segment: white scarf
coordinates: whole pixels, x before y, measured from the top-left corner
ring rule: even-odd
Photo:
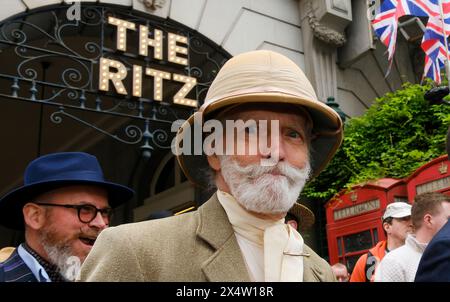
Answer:
[[[284,218],[276,221],[258,218],[247,211],[238,203],[234,197],[225,192],[218,190],[217,193],[218,199],[227,214],[229,220],[235,232],[248,240],[257,244],[263,248],[264,254],[264,274],[266,282],[274,282],[278,281],[289,282],[299,282],[303,281],[303,239],[299,233],[292,227],[284,223]]]

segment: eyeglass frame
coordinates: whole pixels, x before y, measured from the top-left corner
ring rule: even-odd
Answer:
[[[102,209],[100,209],[91,204],[80,204],[76,205],[70,204],[59,204],[35,202],[35,204],[45,206],[51,206],[68,208],[72,208],[77,210],[77,213],[79,221],[87,224],[92,222],[97,216],[99,212],[100,212],[103,219],[105,219],[105,215],[104,217],[103,214],[107,214],[108,223],[105,224],[109,225],[110,222],[113,215],[113,208],[109,207]],[[94,208],[96,212],[95,213],[91,220],[87,221],[83,221],[81,218],[81,211],[83,207],[87,207]]]

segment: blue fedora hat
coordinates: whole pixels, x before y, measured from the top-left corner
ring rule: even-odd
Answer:
[[[95,156],[82,152],[64,152],[60,153],[54,153],[42,156],[32,161],[27,167],[24,174],[24,185],[10,192],[0,199],[0,224],[9,228],[16,229],[23,229],[24,227],[22,208],[25,203],[30,201],[38,195],[57,188],[63,187],[67,185],[82,184],[88,184],[98,186],[107,190],[108,194],[108,200],[111,207],[115,207],[127,201],[134,195],[134,191],[127,187],[122,185],[106,181],[99,163]]]

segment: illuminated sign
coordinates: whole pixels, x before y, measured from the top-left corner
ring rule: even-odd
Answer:
[[[372,200],[352,206],[334,211],[334,221],[350,217],[355,216],[368,212],[375,210],[380,208],[380,200],[378,199],[374,199],[376,200]]]
[[[172,73],[167,71],[154,68],[144,67],[133,64],[131,72],[132,81],[132,85],[131,89],[127,89],[123,83],[126,78],[130,76],[126,66],[120,61],[102,57],[99,64],[99,90],[104,91],[109,91],[111,82],[114,89],[118,94],[125,95],[131,95],[135,97],[142,97],[143,85],[147,83],[153,86],[153,100],[158,101],[162,101],[164,96],[164,81],[173,81],[182,83],[183,85],[172,97],[173,103],[186,106],[194,107],[198,107],[198,101],[194,99],[190,99],[186,97],[189,93],[197,84],[197,79],[183,74]],[[145,57],[149,56],[149,48],[153,49],[153,59],[159,60],[163,60],[163,54],[166,53],[168,61],[174,64],[185,66],[189,65],[188,50],[188,41],[187,37],[169,32],[165,33],[158,29],[152,29],[143,25],[138,25],[132,22],[112,17],[108,17],[108,25],[116,27],[116,49],[123,52],[127,52],[127,37],[128,31],[137,31],[139,35],[139,56]],[[163,43],[165,39],[168,43]]]

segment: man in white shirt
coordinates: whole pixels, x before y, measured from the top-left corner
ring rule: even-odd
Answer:
[[[427,245],[433,237],[445,224],[450,216],[450,197],[444,194],[436,192],[430,192],[417,195],[411,211],[411,217],[414,230],[414,234],[408,234],[405,245],[394,250],[387,254],[380,263],[375,274],[375,282],[413,282],[415,277],[420,260]]]

